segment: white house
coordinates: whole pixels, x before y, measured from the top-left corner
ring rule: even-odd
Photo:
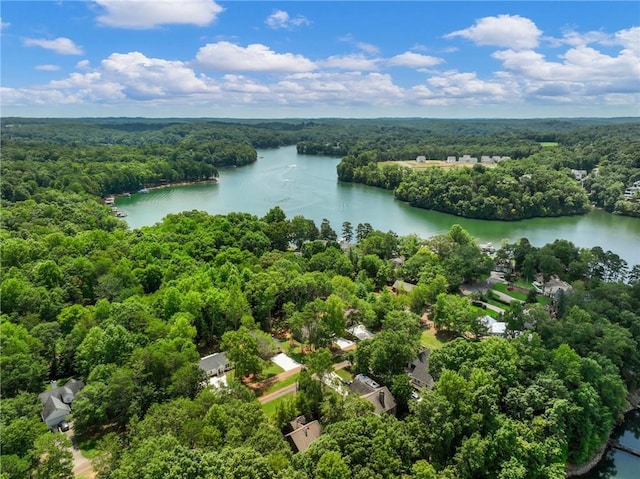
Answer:
[[[219,353],[215,353],[204,357],[200,359],[199,365],[202,370],[204,370],[208,377],[224,375],[225,371],[230,370],[230,364],[226,358],[226,352],[221,352]]]
[[[498,321],[494,318],[488,315],[478,318],[478,321],[486,327],[489,335],[498,336],[504,336],[506,331],[506,323]]]
[[[373,337],[375,335],[369,331],[366,327],[361,324],[357,324],[347,329],[348,333],[360,340],[365,340]]]
[[[426,161],[426,157],[421,155],[416,157],[416,162],[421,163],[427,162]]]

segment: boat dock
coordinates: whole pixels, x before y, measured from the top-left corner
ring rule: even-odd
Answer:
[[[640,450],[634,448],[623,444],[616,440],[610,440],[609,443],[612,448],[629,453],[637,457],[640,457]]]

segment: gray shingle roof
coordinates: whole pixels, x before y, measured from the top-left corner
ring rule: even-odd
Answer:
[[[62,400],[63,395],[71,393],[74,398],[77,393],[85,386],[84,382],[75,379],[71,379],[62,386],[39,394],[39,398],[44,405],[50,397],[54,397],[59,400]]]
[[[201,358],[199,365],[201,369],[208,373],[212,371],[217,373],[220,369],[225,370],[227,367],[226,352],[221,352],[219,353],[215,353],[205,357]]]
[[[68,414],[70,411],[70,407],[55,396],[50,396],[44,404],[42,415],[44,421],[54,413],[58,411]]]

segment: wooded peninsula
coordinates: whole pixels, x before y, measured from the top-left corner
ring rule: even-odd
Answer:
[[[337,178],[394,190],[397,198],[418,206],[463,216],[509,220],[583,213],[593,204],[613,213],[640,216],[640,132],[640,123],[632,119],[537,120],[307,120],[61,119],[3,118],[1,127],[0,430],[0,478],[72,478],[76,464],[72,443],[99,479],[165,478],[176,479],[565,478],[568,466],[584,464],[601,449],[629,406],[628,395],[638,390],[640,370],[640,269],[601,247],[580,248],[562,239],[538,248],[525,238],[493,248],[480,244],[458,225],[429,239],[377,230],[367,223],[334,225],[297,216],[290,218],[276,204],[262,217],[240,212],[215,216],[196,210],[170,215],[157,225],[131,230],[104,202],[105,197],[173,183],[212,180],[223,167],[241,167],[257,160],[256,149],[296,144],[300,153],[342,156]],[[224,358],[213,370],[206,360]],[[273,358],[287,356],[291,368]]]

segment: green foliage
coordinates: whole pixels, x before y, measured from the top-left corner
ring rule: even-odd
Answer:
[[[640,293],[634,268],[603,248],[581,249],[562,239],[538,249],[524,239],[499,250],[495,262],[509,268],[514,280],[531,284],[535,274],[569,280],[574,287],[549,305],[510,309],[507,320],[513,332],[527,326],[533,330],[510,340],[438,342],[428,359],[436,387],[415,403],[404,369],[417,352],[421,334],[418,315],[430,310],[436,323],[471,339],[482,334],[467,300],[451,294],[462,284],[485,276],[492,264],[461,227],[425,240],[376,231],[368,223],[342,224],[342,237],[358,242],[343,253],[327,220],[319,226],[299,215],[291,220],[276,206],[262,218],[240,212],[217,216],[195,211],[166,216],[159,224],[130,232],[97,197],[163,182],[209,178],[218,166],[255,161],[253,148],[298,143],[299,151],[347,155],[337,169],[342,180],[369,182],[410,196],[418,204],[436,197],[440,207],[478,216],[495,214],[510,218],[581,210],[585,194],[568,174],[569,167],[601,168],[584,183],[596,204],[627,211],[618,198],[629,180],[639,179],[633,153],[635,125],[580,126],[575,122],[431,122],[429,135],[423,122],[415,120],[346,123],[338,121],[248,124],[111,120],[24,120],[12,140],[3,139],[0,310],[1,386],[0,417],[3,477],[69,477],[71,464],[63,434],[44,433],[37,396],[50,379],[82,377],[87,383],[72,404],[75,432],[103,435],[95,465],[101,477],[237,478],[382,477],[563,477],[566,461],[583,462],[603,443],[623,411],[627,389],[636,387],[640,371]],[[261,372],[262,360],[274,350],[270,337],[294,330],[316,349],[307,359],[295,399],[282,401],[273,421],[280,427],[300,413],[312,414],[323,423],[324,434],[305,452],[294,456],[251,392],[237,380]],[[378,333],[354,351],[355,372],[365,372],[389,387],[408,414],[401,419],[373,416],[371,403],[354,395],[340,396],[310,377],[331,369],[330,344],[345,332],[347,322],[364,324]],[[430,156],[494,152],[515,158],[495,168],[412,173],[396,167],[379,167],[376,162],[425,154]],[[204,388],[198,357],[222,349],[236,366],[235,379],[219,390]],[[417,285],[411,293],[397,298],[385,287],[398,277]],[[556,141],[560,146],[541,153],[538,141]],[[395,270],[388,260],[400,253],[405,263]],[[289,251],[290,241],[301,253]]]
[[[235,373],[236,377],[241,378],[251,374],[256,375],[262,371],[264,364],[259,355],[258,342],[256,338],[246,327],[242,326],[236,331],[228,331],[222,337],[221,348],[226,351],[228,360],[231,361],[235,369]]]

